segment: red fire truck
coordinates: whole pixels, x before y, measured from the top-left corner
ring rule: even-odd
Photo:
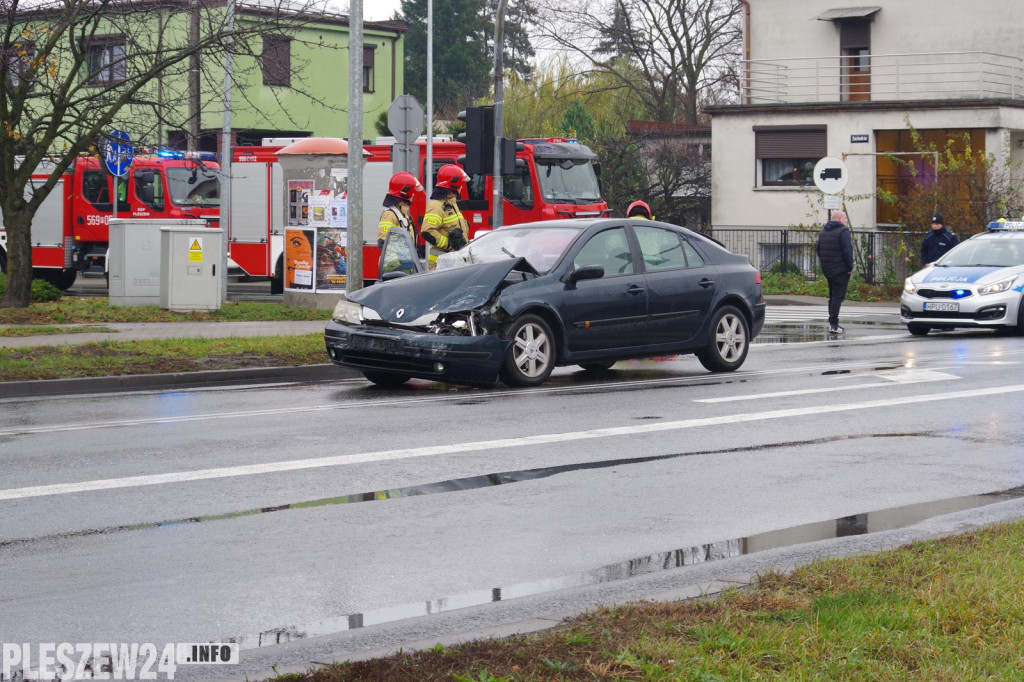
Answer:
[[[115,211],[115,177],[107,172],[99,158],[83,156],[77,159],[36,213],[31,230],[33,275],[46,280],[63,289],[71,287],[78,274],[104,276],[109,241],[108,224]],[[219,219],[219,165],[177,152],[162,156],[136,156],[126,175],[117,180],[116,217],[128,218],[205,219],[208,225],[216,227]],[[0,271],[6,271],[6,232],[0,224]],[[40,185],[49,175],[53,167],[44,162],[33,175],[33,182]]]
[[[517,145],[515,173],[503,176],[503,225],[570,217],[593,217],[608,213],[608,205],[601,197],[597,156],[587,146],[562,138],[520,140]],[[279,293],[283,288],[284,200],[282,175],[275,152],[290,141],[268,140],[266,145],[235,148],[231,175],[232,215],[229,227],[229,253],[232,263],[249,275],[272,277],[272,292]],[[380,206],[393,170],[390,145],[367,145],[363,187],[364,280],[376,280],[379,254],[376,243]],[[467,195],[460,198],[460,207],[470,224],[470,239],[479,231],[493,229],[493,175],[474,175]],[[463,162],[467,147],[461,142],[435,141],[432,146],[432,179],[443,165]],[[425,186],[426,141],[419,141],[418,176]],[[411,208],[417,224],[425,209],[425,197],[418,193]]]

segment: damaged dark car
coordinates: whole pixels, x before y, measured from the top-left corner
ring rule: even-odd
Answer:
[[[711,372],[736,371],[745,361],[750,343],[763,328],[765,307],[760,276],[745,256],[735,255],[714,241],[680,226],[645,220],[606,218],[550,221],[502,227],[482,235],[456,253],[442,255],[437,270],[395,278],[358,291],[337,305],[325,331],[326,349],[333,363],[361,371],[371,383],[394,387],[414,378],[461,384],[493,384],[499,380],[512,387],[536,386],[546,381],[556,366],[578,365],[592,371],[609,369],[618,360],[691,353]]]

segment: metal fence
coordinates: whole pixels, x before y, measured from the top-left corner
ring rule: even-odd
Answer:
[[[779,229],[708,228],[705,233],[723,244],[734,253],[746,255],[760,272],[794,272],[803,274],[808,280],[822,276],[815,250],[819,230]],[[919,252],[925,232],[901,232],[851,231],[854,250],[855,271],[869,284],[898,284],[921,267]]]

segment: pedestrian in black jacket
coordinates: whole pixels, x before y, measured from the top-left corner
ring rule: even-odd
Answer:
[[[957,237],[947,229],[942,215],[938,213],[932,216],[931,230],[923,239],[920,252],[922,267],[935,262],[948,251],[959,243]]]
[[[852,241],[848,227],[846,213],[835,209],[819,234],[816,246],[816,251],[829,286],[828,317],[828,331],[832,334],[841,334],[846,331],[839,324],[839,311],[845,297],[854,266]]]

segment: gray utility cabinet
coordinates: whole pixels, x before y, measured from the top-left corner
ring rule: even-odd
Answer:
[[[200,226],[167,226],[161,228],[161,267],[160,308],[180,311],[201,310],[216,310],[220,308],[222,299],[220,269],[224,260],[222,243],[223,228],[208,228]]]
[[[109,250],[107,260],[108,292],[110,306],[130,307],[160,304],[161,286],[161,228],[171,226],[187,226],[193,229],[203,228],[205,220],[165,219],[112,218],[109,222]]]

